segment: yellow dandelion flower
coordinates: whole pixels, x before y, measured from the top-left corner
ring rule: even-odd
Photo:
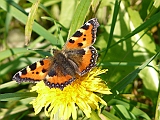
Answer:
[[[110,90],[106,85],[102,79],[97,75],[99,75],[106,72],[108,70],[102,70],[98,68],[94,68],[92,71],[83,76],[78,78],[73,82],[69,85],[67,85],[62,91],[58,88],[51,88],[51,89],[47,86],[45,85],[43,81],[36,84],[36,86],[32,87],[32,91],[36,91],[38,94],[37,98],[31,102],[34,108],[35,114],[38,114],[42,109],[44,106],[46,116],[49,116],[51,120],[58,114],[58,118],[66,120],[67,119],[68,119],[72,116],[73,119],[77,119],[77,110],[78,108],[82,110],[87,117],[90,118],[92,109],[95,110],[95,109],[100,110],[98,102],[99,103],[106,105],[107,105],[106,102],[97,95],[95,93],[107,94],[111,94]]]

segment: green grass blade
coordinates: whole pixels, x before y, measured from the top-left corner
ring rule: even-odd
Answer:
[[[155,120],[160,120],[160,90],[159,90],[159,92],[158,92],[158,99],[157,98],[156,113],[155,113]],[[160,89],[160,88],[159,88]]]
[[[160,52],[159,52],[156,54],[144,63],[138,68],[129,74],[123,79],[117,83],[113,86],[111,91],[112,91],[113,94],[104,98],[108,101],[114,97],[114,96],[118,95],[120,91],[121,91],[130,83],[137,77],[138,73],[148,65],[154,58],[160,54]]]
[[[36,93],[32,92],[23,92],[25,93],[19,92],[21,93],[10,93],[0,94],[0,101],[8,101],[17,100],[30,97],[35,97],[38,95]]]
[[[70,35],[73,35],[75,31],[79,28],[81,27],[79,26],[82,26],[86,17],[88,12],[91,5],[91,2],[93,1],[89,0],[81,0],[77,7],[75,11],[75,13],[73,17],[73,19],[71,23],[70,32],[69,30],[68,38],[72,36]]]
[[[12,49],[8,49],[4,51],[0,52],[0,57],[1,55],[0,60],[3,60],[7,58],[16,54],[23,53],[27,52],[27,49],[25,48],[14,48]]]
[[[15,108],[5,109],[3,111],[3,108],[1,112],[0,113],[0,119],[3,120],[7,120],[8,118],[6,117],[13,118],[11,115],[15,115],[14,114],[23,112],[23,113],[27,111],[31,106],[32,105],[25,106],[27,105],[20,105]],[[18,118],[17,120],[19,120]],[[21,113],[21,115],[22,115],[22,114]],[[15,118],[15,117],[14,116],[14,118]]]
[[[106,111],[107,110],[103,110],[102,113],[106,118],[106,120],[122,120],[120,119],[111,113]]]
[[[11,87],[18,86],[18,85],[15,81],[11,81],[0,85],[0,90],[4,89],[5,88],[10,88]]]
[[[61,48],[64,44],[64,41],[60,31],[60,29],[58,25],[57,20],[56,22],[53,18],[49,17],[43,17],[41,18],[49,20],[53,22],[54,22],[56,29],[57,33],[58,31],[58,37],[60,42]]]
[[[117,19],[118,14],[120,6],[121,0],[119,1],[120,0],[116,0],[115,3],[113,16],[112,23],[109,36],[108,43],[103,57],[100,62],[100,64],[103,62],[104,58],[105,58],[110,46],[113,39],[113,34],[115,27],[115,26]]]
[[[131,101],[127,101],[119,98],[120,99],[112,99],[111,102],[110,100],[108,104],[112,104],[118,115],[121,116],[122,119],[127,119],[125,118],[130,119],[136,119],[140,117],[144,118],[145,119],[150,120],[150,118],[145,112],[140,109],[136,107],[135,108],[135,104],[136,104],[137,107],[139,105],[137,104],[138,103],[132,104],[132,103]],[[141,103],[140,107],[143,106]]]
[[[133,31],[132,32],[128,34],[124,37],[114,44],[110,46],[110,48],[118,44],[119,43],[120,43],[130,38],[136,34],[147,28],[153,27],[155,25],[160,21],[160,12],[157,13],[151,17],[151,18],[147,20]]]
[[[39,4],[40,4],[40,0],[38,0],[34,3],[33,4],[30,11],[27,21],[25,29],[25,45],[28,45],[29,42],[31,37],[32,29],[35,17],[37,13]]]

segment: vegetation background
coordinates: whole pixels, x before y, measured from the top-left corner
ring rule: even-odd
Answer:
[[[160,13],[159,8],[160,4],[160,0],[123,0],[125,1],[117,0],[40,0],[1,0],[0,5],[0,76],[0,119],[5,120],[19,120],[21,119],[26,120],[30,119],[39,120],[47,120],[43,112],[35,116],[32,106],[29,103],[37,94],[28,92],[33,84],[24,83],[18,84],[14,81],[12,81],[12,76],[18,71],[28,65],[50,54],[49,50],[54,47],[54,48],[61,49],[66,40],[86,21],[96,16],[100,24],[97,35],[97,40],[94,45],[97,49],[99,54],[98,65],[101,67],[109,70],[107,73],[100,77],[105,81],[106,81],[113,94],[104,96],[102,97],[108,104],[108,106],[103,106],[101,112],[99,119],[124,120],[140,120],[144,119],[149,120],[160,120],[160,95],[159,90],[160,82],[159,84],[160,58],[159,51],[160,53]],[[84,115],[80,114],[78,119],[87,119]],[[40,50],[27,50],[27,48],[34,49],[42,49]],[[26,43],[29,43],[26,48]],[[28,16],[30,11],[30,16]]]

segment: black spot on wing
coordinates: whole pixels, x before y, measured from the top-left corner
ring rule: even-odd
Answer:
[[[85,24],[81,27],[81,28],[85,30],[88,30],[89,29],[89,25]]]
[[[78,43],[78,46],[81,47],[83,46],[83,43]]]
[[[31,71],[36,69],[37,65],[37,63],[34,63],[28,67],[31,69]]]
[[[43,74],[44,73],[48,71],[45,69],[42,70]]]
[[[22,75],[26,75],[27,73],[26,67],[25,69],[24,69],[20,72],[22,72]]]
[[[76,41],[71,39],[69,41],[70,43],[74,43]]]
[[[80,37],[84,34],[79,31],[75,31],[77,32],[72,36],[75,37]]]
[[[41,59],[40,63],[43,67],[44,64],[43,59],[42,61]]]

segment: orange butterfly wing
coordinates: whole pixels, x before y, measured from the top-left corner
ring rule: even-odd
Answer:
[[[43,80],[46,76],[50,68],[52,61],[49,59],[44,59],[40,61],[34,63],[29,66],[28,66],[15,74],[13,77],[14,80],[19,83],[25,81],[30,81],[35,82]]]
[[[96,35],[97,29],[99,26],[99,24],[96,18],[94,18],[90,20],[84,24],[81,28],[77,30],[75,34],[68,40],[64,46],[64,49],[73,49],[84,48],[92,45],[92,43],[93,45],[96,39]]]

